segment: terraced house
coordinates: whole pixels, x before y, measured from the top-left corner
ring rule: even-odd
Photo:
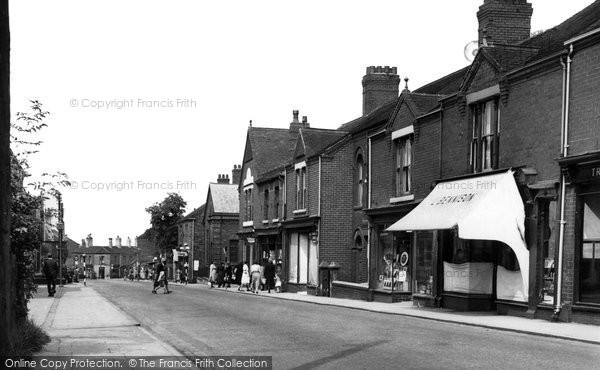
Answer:
[[[363,115],[335,130],[314,130],[294,118],[289,130],[249,128],[240,189],[240,208],[245,211],[239,234],[246,236],[247,254],[257,258],[274,255],[281,261],[289,290],[385,302],[412,300],[415,304],[464,310],[487,310],[505,314],[599,324],[600,320],[600,113],[597,102],[600,96],[600,0],[555,27],[531,37],[532,5],[525,0],[485,0],[477,12],[479,49],[472,64],[411,91],[406,78],[403,92],[399,91],[400,78],[395,67],[368,67],[363,80]],[[332,282],[323,280],[325,267],[333,264],[337,269]]]

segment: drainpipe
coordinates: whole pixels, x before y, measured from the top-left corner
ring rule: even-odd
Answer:
[[[368,187],[368,195],[367,208],[371,209],[371,170],[372,166],[371,159],[371,147],[372,149],[371,142],[371,138],[369,135],[368,140],[368,177],[367,181]]]
[[[565,233],[565,212],[566,180],[564,175],[561,172],[560,218],[558,257],[555,306],[553,319],[558,320],[562,307],[562,274],[563,256]],[[569,113],[571,66],[573,50],[573,44],[571,44],[568,53],[564,80],[563,97],[563,105],[562,143],[562,147],[561,151],[562,157],[568,156],[568,137]]]

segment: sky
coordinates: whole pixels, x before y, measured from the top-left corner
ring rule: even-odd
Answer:
[[[217,181],[218,174],[230,174],[234,164],[241,164],[249,120],[254,126],[287,128],[296,108],[313,127],[334,129],[362,114],[362,79],[367,66],[396,66],[401,79],[408,78],[411,90],[468,65],[464,46],[477,39],[477,10],[484,0],[424,0],[416,1],[382,0],[339,1],[225,0],[218,1],[90,0],[11,0],[10,5],[11,39],[11,113],[28,112],[30,100],[39,100],[50,114],[47,128],[38,136],[44,142],[30,159],[32,175],[59,171],[67,173],[73,186],[62,189],[65,212],[65,233],[76,242],[91,233],[96,245],[108,245],[108,238],[134,239],[150,226],[146,208],[164,199],[170,191],[178,193],[187,201],[186,214],[206,201],[208,183]],[[589,0],[552,1],[533,0],[532,32],[555,26],[593,2]]]

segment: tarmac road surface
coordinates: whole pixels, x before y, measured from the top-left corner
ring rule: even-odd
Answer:
[[[147,282],[133,282],[116,280],[91,280],[94,289],[156,335],[189,357],[206,356],[273,356],[273,368],[328,368],[343,369],[368,368],[373,369],[396,368],[507,368],[550,369],[556,368],[583,369],[597,368],[600,363],[600,346],[578,342],[421,319],[285,300],[270,299],[248,293],[242,294],[196,285],[170,285],[173,294],[151,294],[151,284]]]

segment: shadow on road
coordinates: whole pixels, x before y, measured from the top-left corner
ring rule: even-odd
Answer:
[[[364,344],[360,344],[321,359],[315,360],[297,367],[292,368],[294,369],[312,369],[326,364],[333,361],[338,360],[365,350],[388,342],[390,342],[386,340],[382,340]]]

